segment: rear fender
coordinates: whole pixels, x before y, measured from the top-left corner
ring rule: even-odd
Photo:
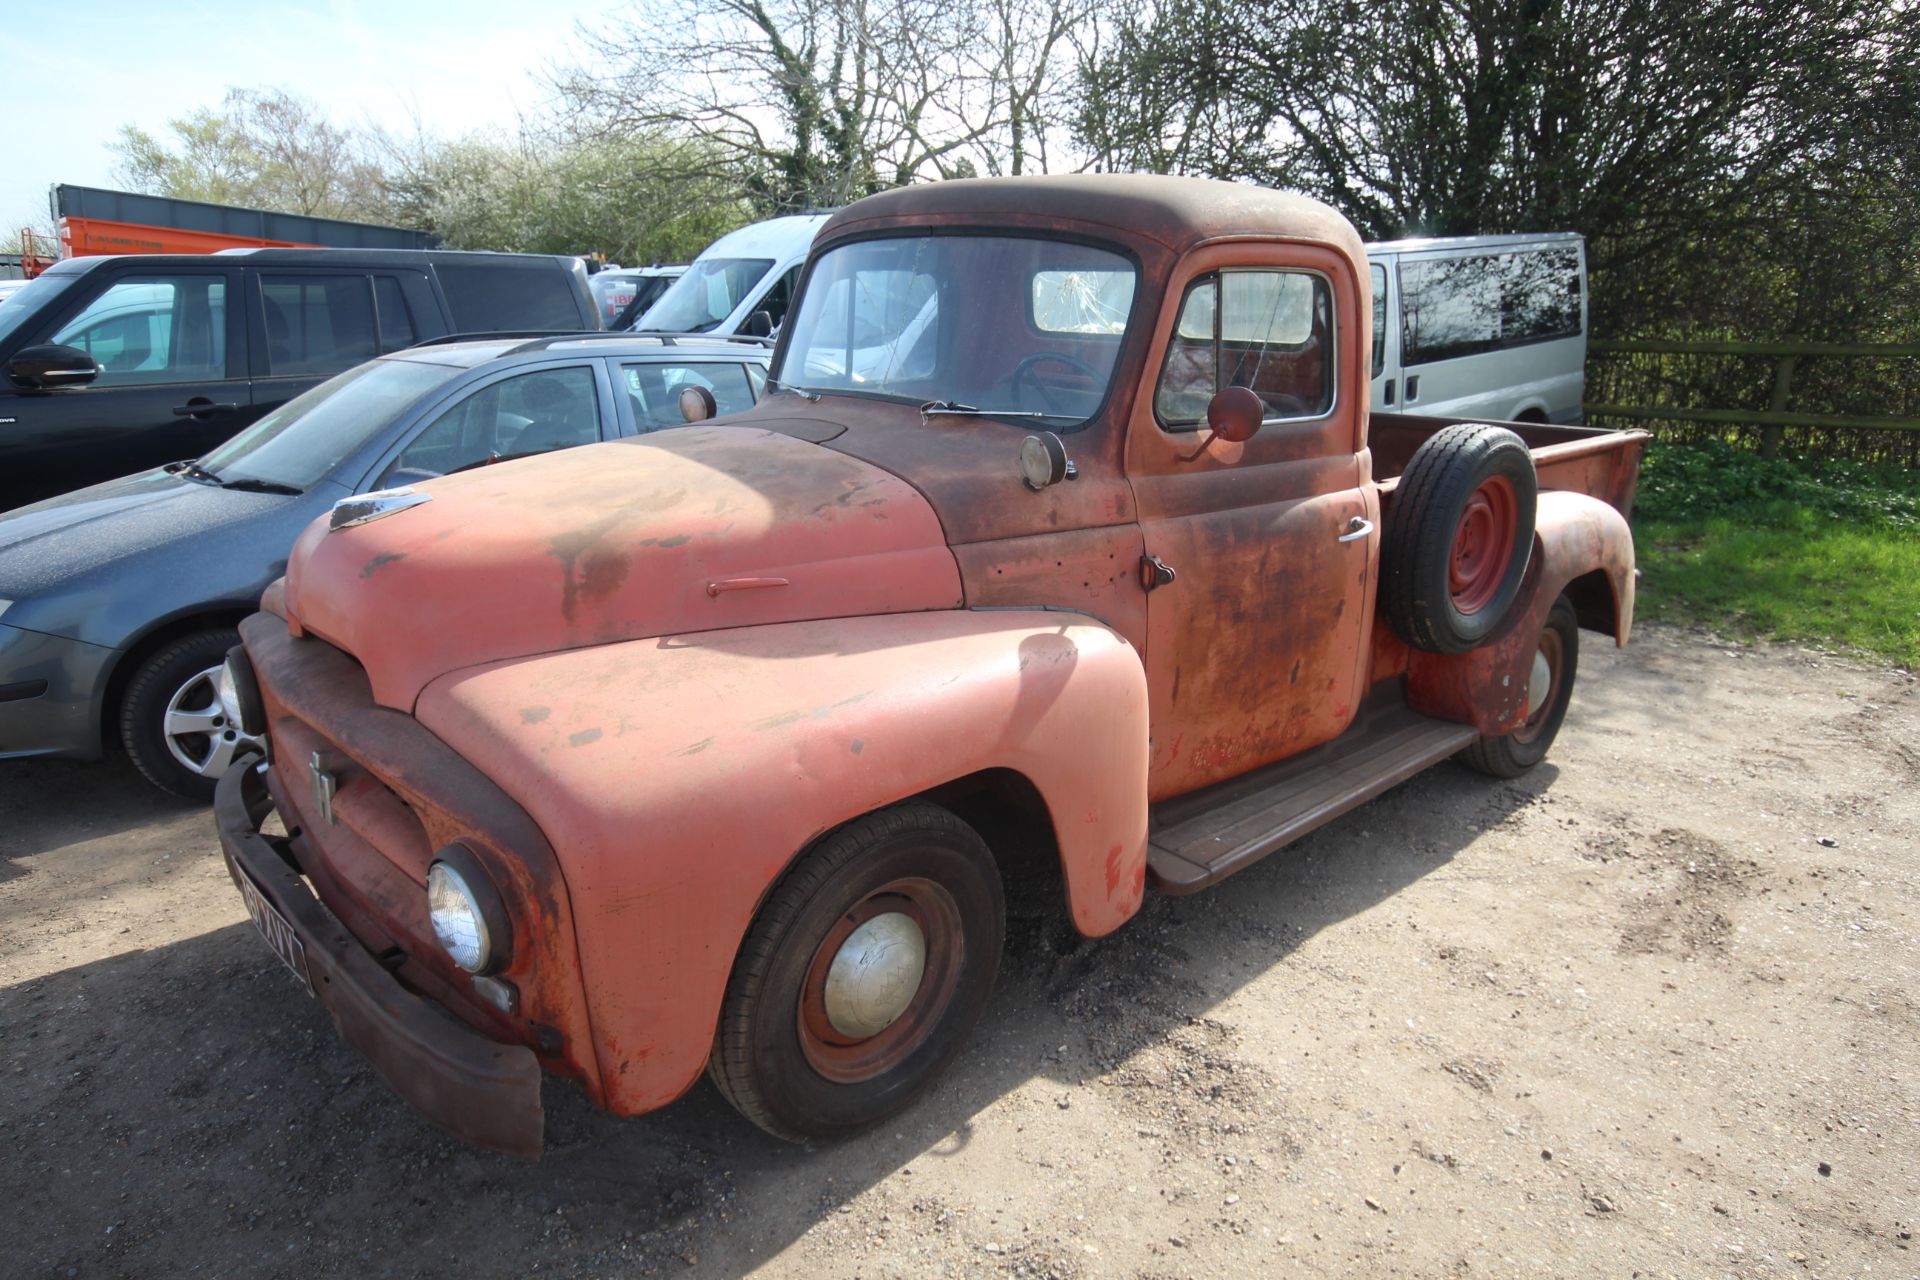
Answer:
[[[1044,798],[1061,857],[1070,911],[1081,933],[1107,934],[1139,909],[1146,867],[1147,690],[1140,660],[1126,640],[1089,617],[1051,612],[955,610],[794,623],[612,644],[498,663],[446,675],[426,688],[417,717],[528,810],[557,850],[574,907],[582,975],[610,1107],[627,1113],[648,1110],[676,1098],[703,1070],[734,958],[758,905],[796,855],[825,832],[863,814],[986,769],[1013,770]]]
[[[1425,714],[1470,725],[1489,736],[1508,733],[1525,722],[1527,691],[1538,637],[1549,610],[1570,583],[1594,573],[1602,574],[1612,594],[1612,632],[1618,646],[1626,644],[1633,620],[1635,559],[1631,530],[1625,518],[1613,506],[1581,492],[1551,490],[1539,493],[1534,548],[1525,583],[1506,624],[1494,640],[1466,654],[1449,656],[1412,651],[1407,664],[1409,705]]]

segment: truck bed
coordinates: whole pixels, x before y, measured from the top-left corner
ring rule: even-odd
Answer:
[[[1630,518],[1640,459],[1649,434],[1645,431],[1513,422],[1495,422],[1519,435],[1532,451],[1541,490],[1571,490],[1599,498]],[[1390,503],[1398,478],[1419,446],[1442,428],[1466,421],[1486,421],[1374,412],[1369,419],[1369,437],[1374,474],[1381,488],[1383,508]]]

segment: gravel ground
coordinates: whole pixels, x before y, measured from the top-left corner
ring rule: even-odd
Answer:
[[[882,1131],[835,1147],[792,1148],[761,1136],[704,1087],[657,1115],[620,1121],[592,1110],[576,1087],[550,1081],[548,1153],[534,1166],[464,1149],[415,1119],[349,1051],[253,934],[221,865],[207,815],[153,795],[126,765],[0,765],[0,1192],[8,1206],[0,1275],[802,1275],[1221,1276],[1225,1274],[1914,1276],[1920,1196],[1920,874],[1920,696],[1912,675],[1796,650],[1734,648],[1701,636],[1649,629],[1622,653],[1588,635],[1572,714],[1549,763],[1513,784],[1442,766],[1204,895],[1157,900],[1114,938],[1077,946],[1031,908],[1017,914],[998,998],[974,1044],[930,1100]]]

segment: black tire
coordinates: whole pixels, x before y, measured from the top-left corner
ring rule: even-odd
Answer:
[[[1405,643],[1429,653],[1460,654],[1482,645],[1495,634],[1517,598],[1531,554],[1537,503],[1537,480],[1528,446],[1511,430],[1486,424],[1459,424],[1441,429],[1419,447],[1400,478],[1383,532],[1381,606],[1392,629]],[[1484,487],[1497,488],[1503,481],[1510,491],[1512,530],[1482,570],[1488,577],[1469,604],[1456,588],[1456,551],[1469,510]]]
[[[868,815],[830,833],[788,870],[762,906],[739,953],[724,998],[708,1073],[720,1092],[742,1115],[775,1136],[794,1141],[849,1136],[907,1108],[933,1084],[963,1046],[987,1004],[999,966],[1005,931],[1004,891],[994,858],[978,834],[949,810],[915,800]],[[808,1013],[825,1011],[808,992],[852,920],[896,900],[889,891],[903,885],[950,904],[933,907],[948,923],[927,925],[926,965],[907,1010],[867,1039],[849,1039],[845,1046],[823,1044]],[[957,945],[937,945],[943,936]]]
[[[164,791],[201,803],[211,802],[219,772],[200,772],[189,767],[170,749],[167,728],[170,704],[177,694],[189,693],[192,707],[201,707],[206,690],[188,686],[223,663],[229,650],[239,642],[234,628],[215,628],[192,633],[167,643],[140,661],[127,685],[120,707],[119,725],[122,743],[141,774]],[[235,726],[225,725],[224,720],[207,735],[176,739],[190,757],[204,752],[210,762],[223,757],[246,741]]]
[[[1547,655],[1551,669],[1551,687],[1542,707],[1533,709],[1524,726],[1506,735],[1480,738],[1457,754],[1460,762],[1491,776],[1508,779],[1520,776],[1544,759],[1566,716],[1577,672],[1578,658],[1578,621],[1574,607],[1564,595],[1555,602],[1547,615],[1538,652]],[[1548,654],[1550,646],[1558,651]]]

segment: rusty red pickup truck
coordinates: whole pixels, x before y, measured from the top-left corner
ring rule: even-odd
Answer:
[[[476,1144],[529,1157],[541,1151],[543,1070],[575,1078],[600,1107],[631,1115],[668,1105],[706,1074],[745,1117],[793,1140],[849,1134],[909,1105],[954,1058],[987,1002],[1002,954],[1007,841],[1044,849],[1077,931],[1095,937],[1123,926],[1149,891],[1179,894],[1210,886],[1438,761],[1513,777],[1541,760],[1568,710],[1582,628],[1627,641],[1636,585],[1629,514],[1645,433],[1369,415],[1374,320],[1364,247],[1348,222],[1316,201],[1252,187],[1146,175],[959,180],[886,192],[845,207],[818,234],[757,406],[720,420],[697,384],[680,389],[688,425],[347,500],[306,532],[224,668],[228,713],[269,750],[220,782],[215,816],[231,874],[264,937],[390,1085],[431,1120]],[[1585,306],[1576,279],[1488,307]]]

